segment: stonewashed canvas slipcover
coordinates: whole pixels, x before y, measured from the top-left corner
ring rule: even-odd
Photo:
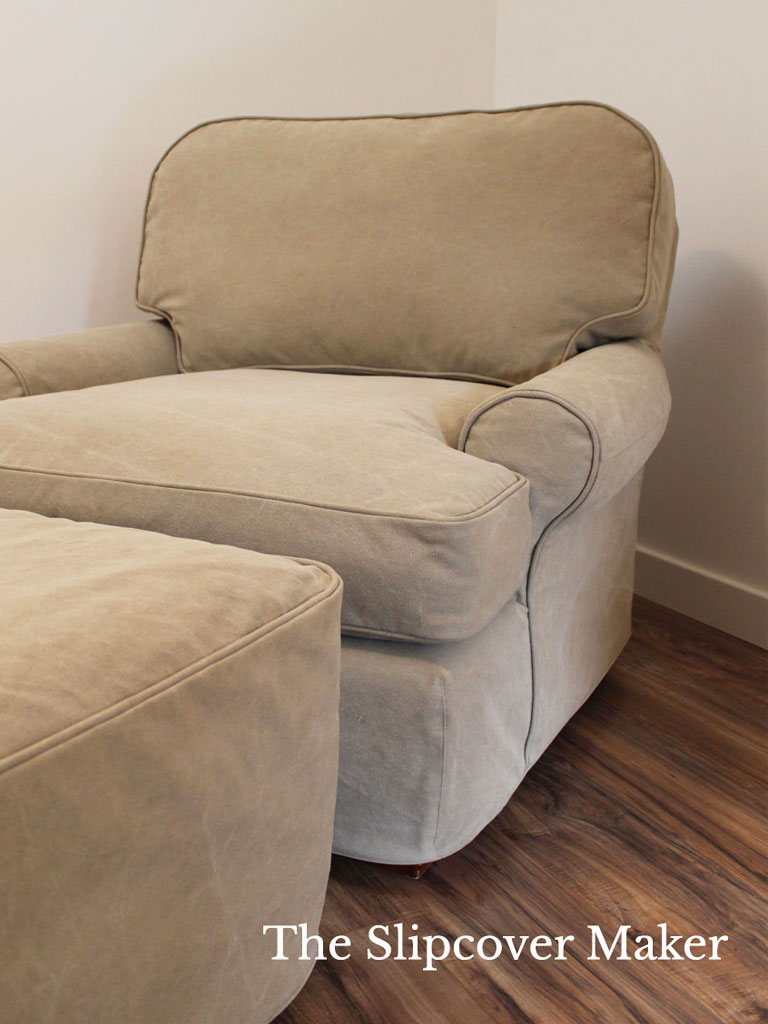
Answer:
[[[626,115],[595,103],[566,103],[507,111],[324,120],[244,118],[201,125],[176,142],[160,162],[150,184],[137,285],[137,303],[160,319],[0,347],[0,486],[5,506],[168,533],[328,561],[344,578],[339,787],[334,845],[339,853],[391,863],[428,862],[462,847],[499,811],[535,760],[609,669],[629,636],[638,501],[643,467],[666,427],[670,394],[657,350],[672,276],[677,231],[670,175],[649,132]]]

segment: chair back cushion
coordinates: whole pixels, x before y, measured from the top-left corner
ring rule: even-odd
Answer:
[[[581,350],[612,339],[645,336],[655,343],[661,327],[674,258],[676,229],[671,181],[653,139],[644,128],[619,112],[597,104],[575,103],[492,112],[318,120],[246,118],[202,124],[185,135],[164,155],[153,175],[148,198],[137,287],[138,306],[168,318],[175,331],[181,370],[260,366],[432,375],[510,384],[527,379]]]

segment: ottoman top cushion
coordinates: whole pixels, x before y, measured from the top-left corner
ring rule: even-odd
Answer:
[[[25,512],[0,510],[0,563],[3,567],[0,588],[0,705],[3,711],[0,733],[0,772],[69,738],[85,726],[120,713],[254,643],[337,593],[341,580],[327,566],[137,530],[51,519]]]

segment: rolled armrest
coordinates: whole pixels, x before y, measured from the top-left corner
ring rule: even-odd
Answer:
[[[174,337],[171,328],[163,321],[156,320],[85,330],[33,340],[18,340],[0,343],[0,399],[79,389],[97,385],[176,373],[177,369]]]
[[[598,507],[620,490],[643,466],[664,432],[670,410],[670,396],[666,373],[657,352],[642,340],[606,344],[584,352],[525,383],[512,388],[477,407],[465,421],[458,446],[472,455],[502,464],[529,479],[534,536],[538,536],[549,523],[588,500]]]

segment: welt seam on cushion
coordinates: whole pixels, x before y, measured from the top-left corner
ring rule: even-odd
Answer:
[[[307,372],[336,374],[354,376],[390,376],[395,378],[408,377],[458,381],[507,388],[523,382],[516,381],[456,371],[430,371],[392,367],[365,366],[358,364],[296,364],[290,363],[280,364],[272,363],[266,364],[250,363],[243,366],[239,365],[212,369],[205,371],[185,371],[189,372],[214,372],[218,369],[240,369],[285,370],[296,372]]]
[[[334,578],[324,566],[314,563],[323,570],[327,580],[325,587],[278,617],[216,650],[195,662],[148,686],[137,693],[120,700],[78,722],[72,724],[13,752],[0,759],[0,777],[69,742],[91,732],[101,725],[115,720],[144,705],[156,697],[162,696],[252,646],[273,635],[291,622],[334,597],[342,584],[338,577]]]
[[[200,486],[169,484],[160,482],[129,480],[120,478],[38,469],[29,467],[0,464],[0,471],[109,483],[132,487],[156,488],[219,495],[224,495],[297,506],[322,509],[335,513],[393,519],[408,522],[419,522],[448,526],[465,524],[495,510],[506,500],[528,484],[527,478],[509,469],[516,479],[482,505],[467,513],[445,519],[415,516],[307,502],[249,492]]]
[[[17,380],[22,391],[24,397],[28,397],[32,394],[30,388],[25,376],[21,370],[6,354],[0,353],[0,363],[3,363],[11,372]]]
[[[661,165],[660,153],[653,137],[645,126],[611,105],[592,100],[576,100],[524,105],[517,107],[494,109],[472,108],[461,110],[416,114],[355,115],[344,117],[275,117],[255,115],[213,119],[202,122],[186,131],[167,148],[153,170],[145,202],[139,262],[136,285],[136,302],[139,308],[155,313],[171,321],[177,343],[177,356],[180,370],[188,372],[183,362],[181,339],[175,327],[171,314],[155,306],[143,304],[138,300],[145,248],[148,216],[158,174],[166,158],[193,134],[213,126],[247,122],[337,123],[363,121],[404,120],[423,120],[474,115],[496,116],[528,112],[544,109],[558,109],[572,107],[590,107],[606,111],[619,118],[641,135],[649,149],[652,158],[653,174],[643,290],[637,303],[626,310],[609,312],[582,323],[571,335],[565,344],[559,363],[564,362],[571,353],[577,339],[583,331],[599,323],[632,315],[641,311],[648,303],[652,288],[652,266],[658,209],[660,205]]]
[[[173,147],[169,147],[153,170],[144,205],[142,221],[142,233],[136,281],[134,292],[135,301],[138,307],[149,312],[155,312],[170,322],[173,330],[172,320],[165,311],[153,306],[142,304],[139,297],[146,240],[149,210],[155,187],[157,172],[162,162]],[[174,328],[174,334],[178,345],[178,337]],[[179,358],[178,347],[177,349],[177,358]]]
[[[157,166],[169,155],[171,151],[189,136],[202,129],[221,124],[252,122],[336,123],[366,121],[403,120],[426,120],[478,114],[492,116],[517,113],[543,109],[554,109],[580,106],[597,108],[610,112],[645,134],[647,133],[640,124],[617,108],[603,102],[594,100],[563,100],[501,108],[484,108],[476,107],[437,112],[324,116],[318,117],[306,116],[244,115],[206,120],[189,129],[169,146]]]
[[[188,372],[184,364],[181,343],[181,339],[172,315],[166,311],[156,306],[142,302],[139,295],[140,291],[146,240],[149,210],[154,191],[157,173],[162,162],[173,147],[172,145],[163,155],[153,171],[144,205],[141,241],[134,296],[135,303],[139,309],[156,314],[167,323],[173,333],[177,368],[179,372]]]
[[[651,153],[653,170],[653,182],[647,234],[645,269],[643,290],[637,302],[631,307],[625,310],[603,314],[585,322],[572,333],[565,347],[560,361],[561,365],[572,354],[579,336],[585,331],[598,324],[627,317],[640,312],[647,306],[651,296],[653,277],[653,260],[657,221],[660,204],[661,182],[661,163],[659,151],[650,133],[642,126],[625,115],[621,115],[630,124],[637,128],[645,140]]]

